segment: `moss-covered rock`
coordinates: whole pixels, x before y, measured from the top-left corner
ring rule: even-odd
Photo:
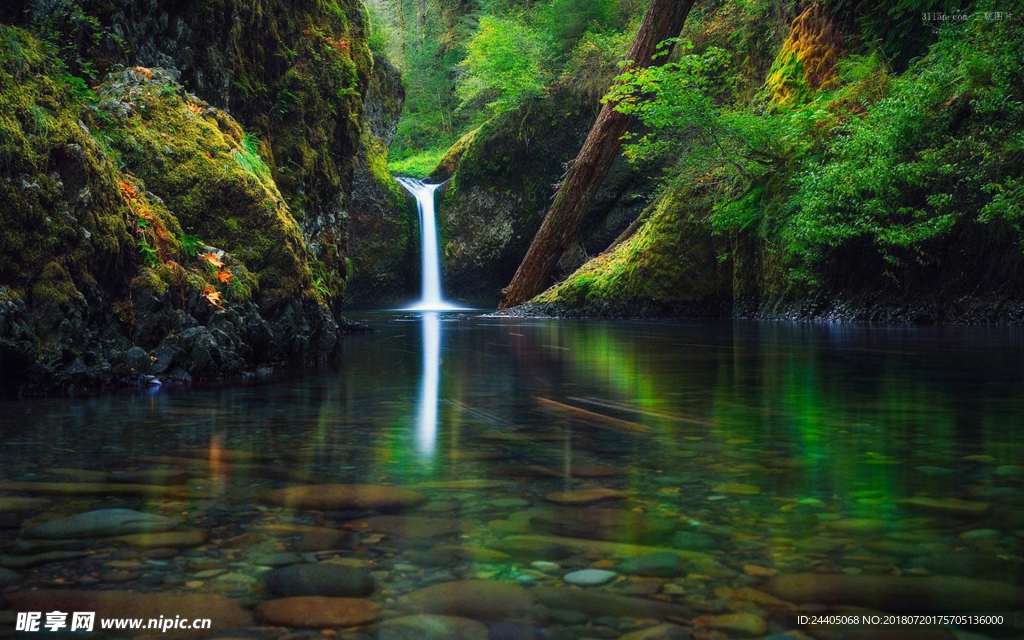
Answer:
[[[164,381],[239,374],[243,370],[331,352],[341,330],[312,274],[307,244],[255,143],[232,117],[185,92],[168,71],[138,67],[113,73],[94,93],[73,80],[30,32],[0,24],[0,138],[0,366],[2,386],[34,390],[70,389],[144,380],[146,375],[159,375]]]
[[[451,180],[440,192],[439,222],[442,240],[442,257],[446,294],[482,303],[497,301],[502,286],[507,285],[546,213],[566,165],[577,155],[600,105],[566,90],[547,98],[530,100],[519,108],[492,119],[454,145],[432,177]],[[581,228],[585,230],[577,256],[602,251],[640,212],[652,183],[644,181],[644,174],[621,159],[616,162]],[[583,261],[569,262],[573,269]]]
[[[700,200],[681,187],[667,192],[645,212],[643,220],[635,232],[612,249],[593,258],[557,285],[537,296],[528,306],[530,311],[563,316],[660,316],[723,317],[731,311],[731,263],[719,259],[719,253],[726,251],[723,240],[716,238],[705,219],[707,212],[701,210]]]
[[[404,91],[398,70],[382,57],[374,56],[374,66],[365,100],[361,151],[357,157],[349,209],[347,253],[350,267],[345,303],[356,306],[377,306],[410,300],[414,295],[418,251],[415,206],[407,193],[393,178],[387,168],[387,148],[395,134],[404,99]]]

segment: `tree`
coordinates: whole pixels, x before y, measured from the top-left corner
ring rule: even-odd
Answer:
[[[502,290],[502,298],[498,308],[505,309],[525,302],[542,291],[548,284],[559,258],[575,239],[581,220],[593,201],[599,188],[621,148],[623,136],[630,120],[629,116],[616,110],[614,102],[609,100],[603,106],[579,154],[573,163],[528,251],[509,285]],[[645,68],[654,64],[658,44],[679,34],[695,0],[652,0],[631,48],[627,59],[633,68]]]

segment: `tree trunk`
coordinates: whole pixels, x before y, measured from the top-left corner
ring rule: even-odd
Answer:
[[[623,136],[630,118],[614,109],[615,105],[609,102],[604,104],[581,150],[556,195],[554,201],[511,282],[502,292],[502,298],[498,308],[504,309],[526,302],[546,288],[560,256],[576,236],[581,220],[593,202],[599,188],[621,148]],[[695,0],[652,0],[627,57],[635,67],[647,67],[655,63],[652,59],[660,42],[678,35]]]
[[[419,33],[421,42],[425,42],[425,31],[426,9],[426,0],[420,0],[418,6],[417,22],[418,22]]]

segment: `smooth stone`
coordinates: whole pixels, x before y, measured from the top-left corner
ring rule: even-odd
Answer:
[[[461,617],[441,615],[424,614],[397,617],[386,620],[377,625],[376,640],[488,640],[488,628],[478,621]]]
[[[991,529],[975,529],[960,534],[959,538],[964,541],[989,541],[997,539],[1001,537],[1001,533],[997,530]]]
[[[617,577],[616,572],[598,569],[584,569],[571,572],[563,576],[563,580],[568,583],[577,586],[599,586],[607,583]]]
[[[414,490],[398,487],[383,485],[349,484],[322,484],[291,487],[272,491],[264,495],[263,501],[276,506],[317,510],[362,510],[399,511],[416,507],[426,503],[428,499],[426,495]]]
[[[0,491],[6,491],[52,495],[99,495],[122,496],[139,496],[151,498],[194,498],[213,497],[210,492],[179,485],[150,485],[123,483],[57,482],[1,482]]]
[[[767,632],[768,628],[765,620],[758,616],[750,613],[734,613],[716,616],[707,621],[710,628],[734,634],[746,636],[762,636]]]
[[[684,606],[653,600],[619,595],[599,590],[583,590],[564,587],[546,587],[538,586],[528,592],[543,605],[552,609],[573,611],[592,616],[614,616],[636,618],[653,618],[661,620],[669,618],[691,618],[693,612]]]
[[[547,640],[548,636],[545,632],[540,629],[517,622],[501,622],[490,627],[487,640]]]
[[[825,523],[825,528],[832,532],[852,534],[865,534],[876,533],[886,528],[886,523],[880,520],[865,518],[846,518]]]
[[[1019,477],[1024,476],[1024,466],[1018,465],[1001,465],[994,470],[993,474],[1000,477]]]
[[[545,561],[562,560],[572,555],[572,551],[563,545],[556,542],[535,539],[529,536],[518,536],[498,541],[493,544],[495,548],[519,560],[528,561],[540,560]]]
[[[185,549],[200,546],[206,541],[207,536],[206,532],[199,530],[183,530],[152,533],[142,533],[118,536],[116,540],[133,547],[144,548],[162,548]]]
[[[484,564],[500,564],[510,562],[513,560],[512,556],[503,552],[470,545],[438,545],[429,550],[429,554],[435,555],[440,558],[447,557],[457,560],[464,560]]]
[[[417,484],[417,488],[448,491],[449,490],[459,491],[466,490],[483,490],[508,488],[515,485],[511,481],[480,479],[464,479],[462,480],[436,481],[424,482]]]
[[[294,544],[295,550],[301,553],[321,551],[350,549],[356,543],[356,536],[348,531],[311,531],[302,534]]]
[[[626,541],[642,544],[659,544],[667,540],[678,527],[678,522],[667,519],[649,517],[626,510],[606,509],[595,508],[584,510],[563,508],[547,510],[531,517],[529,521],[533,527],[543,532],[561,536],[605,540],[619,542]]]
[[[498,508],[507,508],[511,509],[528,507],[531,503],[529,501],[519,498],[497,498],[486,503],[490,506]]]
[[[259,565],[276,567],[296,564],[302,562],[302,558],[299,554],[292,552],[280,552],[258,555],[252,558],[252,562]]]
[[[375,516],[358,521],[354,524],[358,527],[363,527],[369,531],[388,535],[409,540],[417,540],[454,535],[468,532],[474,528],[471,524],[454,519],[442,518],[431,518],[416,516],[387,516]]]
[[[264,602],[256,607],[255,614],[258,620],[265,623],[290,627],[321,629],[333,627],[350,627],[368,624],[376,620],[380,613],[380,605],[369,600],[353,598],[305,596],[303,597],[291,597]]]
[[[10,497],[0,497],[0,514],[39,510],[48,506],[52,501],[42,498]]]
[[[700,573],[721,577],[735,575],[732,571],[722,565],[713,557],[702,552],[672,549],[650,546],[553,536],[532,535],[534,536],[514,536],[501,541],[501,545],[494,545],[506,551],[505,545],[511,544],[524,545],[553,545],[563,548],[563,553],[589,555],[604,558],[634,558],[654,553],[666,553],[676,555]],[[551,558],[536,558],[550,560]]]
[[[171,530],[181,525],[181,521],[153,514],[140,512],[128,509],[103,509],[55,519],[40,523],[30,528],[25,535],[32,538],[55,539],[100,537],[151,532],[162,532]]]
[[[12,609],[16,611],[49,611],[95,612],[97,621],[101,618],[123,618],[154,619],[162,617],[172,619],[179,616],[186,619],[206,618],[210,620],[211,628],[202,631],[169,629],[166,633],[158,633],[159,637],[176,638],[204,637],[220,631],[250,626],[253,621],[252,615],[237,601],[213,594],[179,593],[174,592],[154,593],[138,593],[126,591],[39,590],[10,593],[4,596]]]
[[[374,579],[368,571],[362,568],[330,563],[294,565],[269,572],[264,578],[270,592],[280,597],[303,596],[358,597],[371,595],[374,590]]]
[[[517,619],[522,620],[543,618],[543,611],[529,591],[515,585],[485,580],[460,580],[440,583],[416,590],[397,599],[396,606],[400,610],[471,618],[475,620],[497,622]]]
[[[18,573],[8,569],[0,567],[0,587],[8,586],[16,583],[20,581],[20,576]]]
[[[668,552],[654,552],[619,564],[617,568],[620,572],[631,575],[652,576],[666,578],[672,578],[685,574],[687,569],[682,559],[678,555]]]
[[[87,556],[85,552],[69,551],[51,551],[42,553],[27,555],[0,555],[0,567],[12,569],[20,569],[55,562],[62,562],[82,558]]]
[[[992,611],[1013,610],[1024,607],[1024,589],[1008,583],[944,576],[919,577],[830,574],[794,574],[773,577],[762,585],[763,590],[785,601],[800,604],[847,605],[859,606],[891,612],[950,613],[969,611]]]
[[[624,492],[616,490],[604,488],[593,488],[591,489],[584,489],[553,492],[544,496],[544,499],[557,504],[575,506],[583,506],[626,499],[629,495]]]
[[[631,632],[620,636],[618,640],[692,640],[693,636],[688,630],[680,626],[667,623]]]
[[[915,497],[897,501],[899,505],[908,510],[928,514],[967,517],[981,517],[989,510],[989,503],[969,501],[953,498],[939,498]]]
[[[540,560],[529,563],[531,567],[539,571],[546,573],[553,573],[558,571],[562,568],[558,563]]]
[[[757,486],[748,484],[736,483],[721,483],[712,487],[712,492],[718,494],[749,495],[759,495],[761,492]]]

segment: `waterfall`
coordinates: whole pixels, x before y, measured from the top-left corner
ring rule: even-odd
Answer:
[[[430,311],[455,310],[459,308],[444,300],[442,293],[434,197],[435,191],[442,185],[436,184],[427,184],[412,178],[399,177],[395,179],[416,198],[419,216],[421,233],[421,299],[410,310]]]

